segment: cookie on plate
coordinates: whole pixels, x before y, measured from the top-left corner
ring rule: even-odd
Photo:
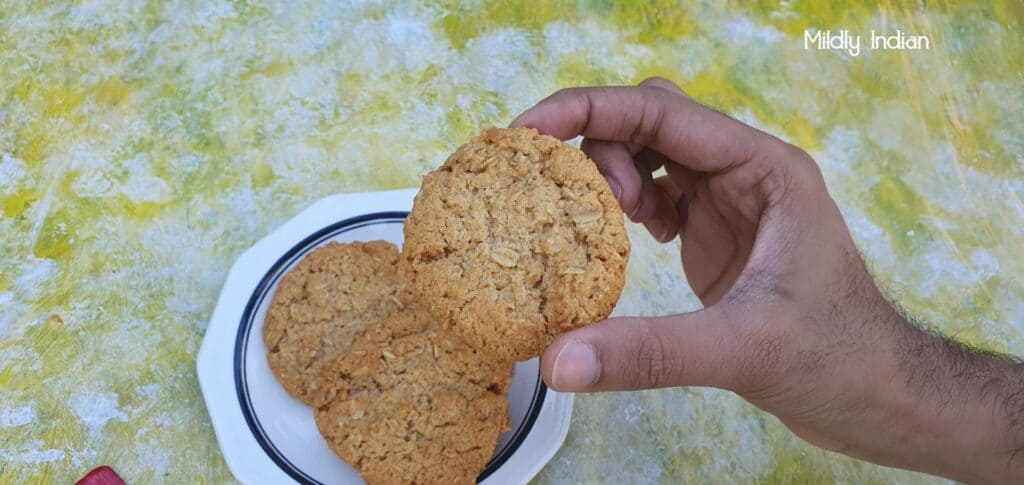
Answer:
[[[356,469],[367,483],[474,483],[493,453],[498,436],[509,427],[507,392],[513,364],[487,358],[467,345],[463,339],[441,328],[426,312],[412,307],[358,333],[349,347],[331,366],[333,392],[329,404],[319,407],[315,413],[317,425],[333,451]]]
[[[316,405],[323,402],[321,395],[324,388],[323,364],[331,362],[348,344],[355,332],[399,311],[411,303],[411,296],[398,268],[400,260],[398,250],[393,244],[383,241],[330,243],[311,252],[295,267],[284,276],[278,287],[268,310],[263,329],[263,336],[268,352],[267,357],[271,370],[289,394],[309,404]]]
[[[426,175],[404,227],[404,253],[414,291],[431,313],[474,345],[499,358],[523,360],[540,355],[557,334],[607,318],[621,294],[630,246],[625,230],[623,214],[605,179],[581,150],[529,128],[490,129],[461,147],[439,168]]]

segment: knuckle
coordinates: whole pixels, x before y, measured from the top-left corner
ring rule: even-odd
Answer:
[[[563,98],[567,97],[571,97],[577,92],[579,88],[573,87],[563,88],[557,90],[551,97]]]
[[[640,84],[645,85],[670,85],[674,83],[665,78],[661,76],[649,76],[643,80]]]
[[[669,349],[663,336],[656,332],[648,323],[644,322],[640,325],[635,335],[633,343],[633,353],[635,360],[634,377],[637,382],[648,388],[662,387],[668,385],[672,382],[676,372],[669,357]]]
[[[680,88],[678,84],[667,78],[659,76],[652,76],[643,80],[639,85],[652,87],[666,91],[675,94],[680,94],[686,96],[686,93]]]
[[[659,135],[665,116],[665,107],[663,102],[655,97],[648,97],[644,102],[640,112],[640,117],[635,124],[632,132],[628,137],[629,142],[641,146],[651,146]]]
[[[582,88],[574,87],[568,88],[561,88],[549,96],[548,100],[556,103],[569,102],[575,100],[581,96]]]
[[[782,149],[782,156],[789,170],[787,171],[790,179],[794,179],[806,182],[816,183],[817,182],[824,183],[824,179],[819,165],[810,154],[800,147],[787,143],[785,143]]]
[[[787,158],[802,164],[805,164],[809,162],[813,164],[813,160],[809,153],[800,147],[786,142],[784,146]]]
[[[801,148],[791,145],[793,152],[793,158],[800,169],[807,175],[820,179],[822,178],[822,173],[819,164],[815,161],[811,155]]]

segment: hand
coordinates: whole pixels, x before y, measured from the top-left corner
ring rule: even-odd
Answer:
[[[918,470],[964,480],[1024,480],[1024,435],[1024,370],[1010,360],[977,355],[957,345],[925,333],[903,319],[877,290],[814,161],[804,151],[695,102],[668,80],[654,78],[634,87],[562,89],[522,114],[511,125],[528,126],[564,140],[583,134],[582,147],[602,171],[625,212],[661,242],[681,237],[681,261],[687,280],[706,308],[696,312],[656,318],[615,318],[564,334],[542,356],[542,374],[553,389],[582,392],[643,389],[672,386],[710,386],[730,390],[777,417],[796,434],[818,446],[882,464]],[[667,175],[654,180],[651,173],[664,165]]]

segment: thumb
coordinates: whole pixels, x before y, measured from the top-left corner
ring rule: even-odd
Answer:
[[[697,312],[654,318],[614,318],[561,335],[550,345],[542,356],[541,371],[546,383],[556,391],[584,392],[634,390],[676,386],[704,386],[730,388],[737,379],[742,360],[738,340],[734,335],[738,326],[717,305]]]

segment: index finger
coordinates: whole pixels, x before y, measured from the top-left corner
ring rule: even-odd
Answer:
[[[567,140],[579,135],[600,140],[626,142],[649,147],[692,169],[705,172],[722,171],[751,160],[763,144],[783,143],[767,134],[702,105],[687,96],[653,86],[601,87],[563,89],[543,100],[513,121],[511,126],[528,126],[560,139]]]

